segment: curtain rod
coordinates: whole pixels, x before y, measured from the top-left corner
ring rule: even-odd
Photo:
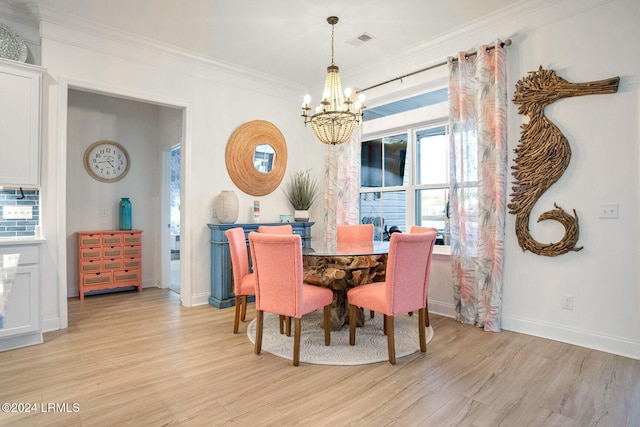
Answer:
[[[448,64],[448,60],[440,63],[432,65],[428,67],[415,71],[403,75],[368,87],[358,91],[359,93],[391,83],[395,81],[404,79],[404,78],[446,65]],[[499,44],[502,47],[511,45],[511,39],[507,39]],[[477,51],[469,52],[464,54],[469,57],[477,55]],[[494,49],[496,45],[492,45],[487,47],[487,51]],[[454,61],[458,60],[454,57]]]

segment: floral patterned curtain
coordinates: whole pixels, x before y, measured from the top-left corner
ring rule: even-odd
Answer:
[[[477,55],[468,57],[461,53],[457,61],[449,60],[450,148],[450,216],[452,271],[456,319],[463,323],[472,324],[490,331],[500,331],[503,259],[505,226],[507,172],[506,114],[506,74],[505,53],[500,45],[500,41],[496,41],[495,48],[488,51],[485,46],[480,46]]]
[[[324,238],[326,242],[336,237],[336,225],[341,224],[357,224],[359,220],[359,198],[362,126],[357,126],[348,142],[341,144],[328,146],[325,165],[325,199],[326,203],[325,218],[325,231]]]

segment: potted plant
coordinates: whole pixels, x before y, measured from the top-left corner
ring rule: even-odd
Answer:
[[[309,170],[296,172],[290,178],[285,189],[285,193],[294,210],[294,220],[298,222],[306,222],[309,218],[309,210],[315,200],[318,196],[319,192],[317,180],[310,175],[310,168]]]

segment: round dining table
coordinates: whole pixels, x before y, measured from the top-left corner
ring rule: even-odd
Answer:
[[[309,284],[327,287],[333,290],[334,296],[331,313],[331,320],[332,330],[340,330],[349,320],[349,314],[347,296],[347,291],[353,287],[385,280],[386,264],[389,246],[389,241],[374,241],[339,243],[335,241],[311,240],[310,247],[303,247],[304,281]],[[364,314],[362,310],[358,310],[357,326],[364,326]]]

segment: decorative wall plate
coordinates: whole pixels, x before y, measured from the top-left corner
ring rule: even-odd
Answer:
[[[0,23],[0,57],[21,62],[26,62],[28,51],[26,45],[20,36],[12,29],[4,24]]]

